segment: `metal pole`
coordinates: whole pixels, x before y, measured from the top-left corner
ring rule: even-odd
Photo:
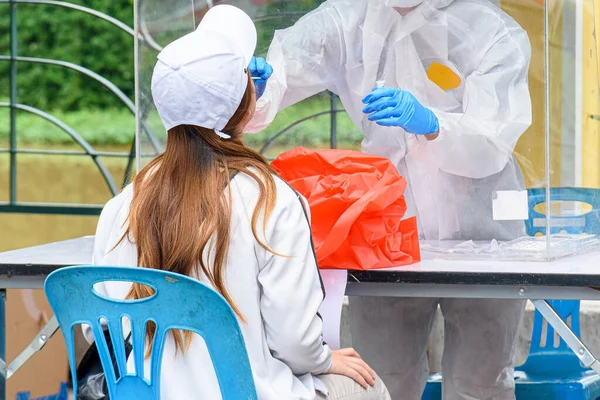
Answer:
[[[141,140],[141,122],[140,103],[141,99],[140,92],[140,86],[139,59],[140,55],[139,40],[140,15],[139,14],[140,1],[144,0],[134,0],[134,83],[135,121],[135,136],[134,143],[135,147],[136,169],[136,174],[141,170],[141,157],[142,153]]]
[[[337,111],[336,113],[337,105],[337,95],[331,92],[330,93],[330,105],[331,111],[330,118],[331,116],[330,129],[330,147],[333,149],[337,148]]]
[[[5,310],[6,294],[6,290],[2,289],[0,292],[0,360],[6,360],[6,319]],[[6,378],[4,374],[0,374],[0,400],[6,400]]]
[[[590,351],[574,333],[572,330],[555,311],[546,300],[533,300],[532,302],[535,307],[546,320],[550,324],[563,340],[579,359],[585,368],[592,368],[596,373],[600,373],[600,364],[594,355]]]
[[[552,231],[551,230],[551,200],[551,151],[550,109],[550,100],[551,102],[550,90],[551,86],[550,81],[550,45],[549,36],[550,32],[549,7],[549,2],[545,0],[544,3],[544,88],[545,92],[544,109],[545,116],[544,120],[545,126],[544,132],[545,136],[545,148],[546,202],[546,258],[549,259],[553,257],[550,240]]]
[[[10,107],[10,178],[9,200],[11,204],[16,203],[17,177],[17,164],[16,160],[17,148],[16,115],[17,111],[16,107],[17,101],[17,63],[16,59],[17,55],[17,5],[14,0],[10,0],[9,4],[10,8],[10,59],[9,63]]]
[[[135,135],[131,146],[130,153],[128,158],[128,162],[126,168],[122,184],[122,188],[123,188],[128,184],[129,184],[132,179],[132,172],[133,166],[136,160],[136,155],[137,141]],[[141,158],[141,154],[140,152],[140,156]]]

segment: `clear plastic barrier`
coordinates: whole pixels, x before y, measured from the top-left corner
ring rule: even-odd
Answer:
[[[532,46],[532,65],[530,69],[530,88],[533,106],[533,124],[519,141],[515,152],[523,171],[530,198],[528,233],[535,236],[550,234],[534,240],[519,239],[510,249],[527,258],[556,258],[598,248],[600,233],[600,137],[599,104],[598,44],[595,37],[596,26],[600,19],[597,0],[568,0],[548,2],[545,10],[542,2],[529,1],[529,7],[524,1],[502,0],[503,7],[527,30]],[[548,31],[544,33],[544,19],[548,22]],[[549,192],[551,202],[546,201]]]
[[[326,15],[339,15],[324,25],[305,25],[302,40],[286,42],[279,62],[304,51],[309,57],[290,61],[302,66],[307,75],[288,79],[288,83],[316,76],[324,90],[286,108],[259,134],[246,136],[247,143],[272,158],[284,150],[301,145],[314,148],[334,147],[361,149],[360,141],[366,136],[363,150],[390,157],[410,183],[406,194],[409,210],[419,218],[423,250],[437,252],[444,257],[522,259],[546,260],[596,249],[600,246],[600,116],[598,43],[594,35],[600,20],[600,0],[501,0],[495,1],[427,0],[418,10],[429,21],[423,26],[411,25],[410,13],[403,19],[395,10],[377,14],[375,4],[382,8],[386,0],[357,0],[352,9],[339,9]],[[163,148],[166,136],[151,100],[150,79],[158,48],[195,28],[208,8],[222,2],[183,0],[138,0],[138,94],[141,165]],[[436,111],[441,121],[440,137],[432,141],[399,131],[375,129],[360,113],[359,101],[380,79],[388,86],[409,91],[424,105]],[[258,56],[266,56],[276,30],[293,26],[298,19],[324,2],[312,0],[298,1],[241,0],[225,2],[243,8],[256,22],[259,35]],[[456,21],[446,30],[440,28],[440,21]],[[378,29],[382,31],[370,40],[364,35]],[[473,28],[471,33],[457,28],[466,23]],[[322,54],[308,47],[320,42]],[[398,33],[409,26],[413,29],[407,36]],[[336,0],[326,2],[335,7]],[[336,60],[327,57],[337,53]]]
[[[141,151],[138,152],[138,163],[142,166],[164,149],[166,134],[152,101],[151,90],[151,78],[157,55],[160,49],[172,41],[192,31],[199,23],[205,13],[210,7],[220,4],[232,4],[242,9],[252,17],[256,24],[258,35],[257,56],[266,57],[275,30],[291,26],[302,16],[323,2],[322,0],[299,1],[253,0],[212,1],[190,0],[136,0],[136,6],[138,13],[137,24],[140,34],[138,42],[137,69],[139,80],[137,91],[139,108],[138,127]],[[323,146],[329,147],[331,140],[329,135],[332,117],[336,117],[334,124],[342,146],[359,148],[360,133],[345,115],[337,116],[328,112],[332,109],[341,109],[341,106],[330,93],[323,93],[310,100],[286,109],[265,131],[247,138],[248,144],[272,158],[276,156],[280,151],[303,145],[310,147]],[[318,137],[311,137],[315,129],[320,131]],[[301,119],[306,119],[304,123],[296,124]]]
[[[137,19],[136,26],[138,33],[137,44],[136,71],[138,80],[136,88],[137,113],[136,122],[136,139],[138,140],[137,153],[138,166],[143,165],[156,155],[163,151],[166,139],[166,133],[153,103],[151,92],[151,78],[157,55],[162,48],[172,41],[194,30],[196,23],[196,14],[193,0],[138,0],[136,4]]]

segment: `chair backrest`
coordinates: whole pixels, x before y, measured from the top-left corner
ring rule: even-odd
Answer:
[[[587,369],[583,368],[578,358],[569,348],[552,327],[537,310],[534,317],[534,323],[530,351],[526,362],[517,369],[524,371],[530,376],[534,376],[558,378],[565,378],[581,376]],[[580,322],[579,318],[580,302],[576,300],[549,300],[548,302],[561,318],[567,323],[578,337],[580,336]]]
[[[517,369],[524,371],[530,375],[557,377],[572,377],[579,376],[587,370],[581,366],[578,358],[545,320],[537,310],[535,313],[531,347],[527,362]],[[596,189],[576,188],[550,188],[551,201],[562,201],[586,203],[592,206],[592,210],[585,215],[563,215],[552,218],[551,233],[558,233],[562,231],[573,234],[587,233],[600,235],[600,190]],[[538,233],[546,234],[546,216],[534,210],[535,205],[546,203],[546,210],[550,210],[550,205],[546,200],[546,188],[537,188],[528,190],[529,219],[526,223],[527,233],[532,236]],[[560,317],[568,323],[575,334],[580,337],[580,322],[579,318],[580,302],[576,300],[549,300],[550,304]]]
[[[600,234],[600,189],[560,187],[562,188],[551,188],[550,192],[551,202],[547,202],[545,188],[538,188],[528,189],[529,219],[525,221],[527,235],[534,236],[539,233],[546,234],[546,215],[535,210],[535,207],[540,204],[546,203],[546,209],[549,210],[551,206],[549,203],[557,201],[564,202],[576,202],[588,204],[592,206],[592,210],[586,214],[580,215],[563,215],[552,217],[551,226],[551,234],[559,233],[562,231],[573,234],[585,233],[596,234]]]
[[[195,279],[168,272],[142,268],[87,266],[79,266],[59,269],[48,276],[45,283],[46,294],[61,327],[66,342],[73,379],[75,393],[77,386],[73,333],[73,325],[86,324],[91,327],[105,373],[110,399],[151,400],[160,398],[160,371],[164,342],[169,330],[174,329],[188,330],[201,336],[206,343],[224,400],[256,399],[257,398],[244,340],[234,313],[229,305],[221,295]],[[94,284],[107,281],[136,282],[152,287],[155,293],[148,298],[136,300],[119,300],[106,297],[94,290]],[[144,350],[146,327],[150,320],[156,325],[151,361],[150,382],[144,378]],[[130,320],[135,374],[127,373],[123,331],[123,318]],[[114,369],[103,331],[103,322],[107,326],[113,345],[118,371]]]

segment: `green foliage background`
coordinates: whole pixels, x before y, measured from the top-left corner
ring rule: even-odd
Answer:
[[[70,62],[87,68],[110,80],[130,98],[134,98],[134,69],[133,38],[113,25],[94,16],[61,7],[35,4],[17,4],[18,56],[52,59]],[[125,145],[132,142],[134,128],[134,118],[117,97],[96,81],[76,71],[57,66],[19,62],[17,76],[18,102],[38,108],[52,114],[80,133],[89,143],[103,145]],[[257,23],[258,37],[257,55],[265,56],[275,30],[290,26],[305,13],[317,7],[325,0],[271,0],[261,7],[255,6],[258,0],[233,0],[225,2],[242,6],[253,18],[261,20]],[[66,133],[37,116],[19,111],[17,121],[17,138],[19,143],[34,143],[45,145],[73,143]],[[249,135],[247,139],[251,145],[258,146],[267,138],[300,118],[329,109],[329,96],[320,95],[281,112],[270,127],[259,135]],[[329,116],[324,116],[296,127],[279,140],[278,144],[301,145],[327,144],[329,140]],[[98,10],[133,27],[133,0],[70,0],[70,2]],[[10,9],[8,4],[0,2],[0,55],[7,56],[10,52],[10,37],[9,33]],[[347,143],[355,143],[361,139],[360,134],[345,114],[339,114],[338,119],[338,138]],[[0,60],[0,101],[7,101],[9,94],[9,62]],[[9,108],[0,108],[0,143],[9,139]],[[155,52],[148,50],[142,60],[142,74],[151,73],[155,62]],[[197,18],[201,18],[203,5],[206,1],[196,0],[198,12]],[[153,0],[168,2],[159,4],[168,9],[170,2],[183,0]]]
[[[87,68],[109,79],[129,96],[133,97],[133,38],[111,24],[92,16],[80,12],[59,7],[33,4],[17,4],[18,56],[45,58],[71,62]],[[59,109],[66,111],[94,108],[121,107],[120,101],[100,84],[78,72],[57,66],[27,63],[18,63],[18,102],[43,109]],[[72,0],[73,3],[92,8],[112,16],[131,26],[133,21],[133,9],[132,0]],[[8,55],[10,47],[9,37],[9,26],[10,16],[8,4],[0,4],[0,55]],[[0,98],[8,99],[9,64],[5,61],[0,61]]]
[[[107,78],[119,87],[128,97],[133,98],[134,83],[133,38],[113,25],[96,17],[62,7],[33,4],[17,4],[18,56],[45,58],[71,62],[87,68]],[[59,109],[69,111],[93,108],[121,107],[122,103],[99,83],[75,71],[56,66],[27,63],[18,63],[18,102],[44,109]],[[253,7],[249,12],[255,15],[268,15],[273,16],[257,24],[259,35],[258,54],[265,54],[275,29],[289,26],[305,12],[317,7],[323,0],[287,0],[283,1],[272,1],[261,7]],[[133,0],[70,0],[70,2],[94,9],[109,15],[133,27]],[[8,4],[2,3],[0,7],[0,55],[9,55],[10,37],[9,33],[10,9]],[[9,75],[8,61],[0,61],[0,99],[8,99]]]

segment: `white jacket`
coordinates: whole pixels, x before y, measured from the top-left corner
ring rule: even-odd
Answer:
[[[247,321],[240,324],[247,348],[259,400],[311,400],[315,398],[315,385],[322,389],[322,384],[313,376],[328,372],[331,365],[331,351],[322,339],[322,322],[317,313],[324,296],[311,239],[310,226],[302,204],[303,199],[280,179],[276,178],[277,202],[266,228],[266,239],[271,248],[280,254],[292,256],[288,258],[274,255],[260,246],[253,236],[250,220],[259,194],[257,183],[245,174],[238,174],[231,181],[232,204],[231,239],[225,269],[226,285],[233,300]],[[216,400],[221,398],[217,380],[204,341],[197,335],[185,356],[175,354],[172,336],[168,336],[163,357],[161,376],[161,398],[165,400],[196,399]],[[131,184],[123,192],[107,203],[100,217],[96,235],[93,263],[99,265],[122,266],[137,266],[136,246],[127,239],[111,251],[123,234],[133,193]],[[114,298],[124,298],[129,290],[130,283],[107,282],[98,285],[97,290]],[[89,341],[93,340],[90,333],[86,332]],[[134,367],[130,356],[129,367]],[[149,371],[149,360],[144,371]],[[200,277],[201,282],[208,283],[204,278]]]

